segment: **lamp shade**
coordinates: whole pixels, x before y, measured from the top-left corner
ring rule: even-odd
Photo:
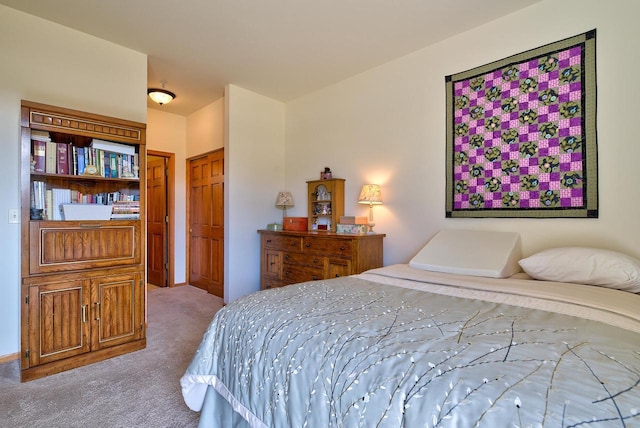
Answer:
[[[287,191],[282,191],[280,192],[279,192],[276,199],[276,204],[275,202],[276,207],[283,208],[293,207],[294,206],[294,202],[293,197],[291,193]]]
[[[376,184],[365,184],[362,188],[358,200],[358,202],[362,204],[378,205],[383,203],[380,186]]]
[[[175,94],[167,90],[163,89],[156,88],[148,89],[148,96],[155,102],[161,105],[166,104],[172,101],[176,96]]]

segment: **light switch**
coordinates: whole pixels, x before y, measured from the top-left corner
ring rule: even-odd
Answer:
[[[17,209],[9,209],[8,216],[8,223],[20,223],[20,221],[18,211]]]

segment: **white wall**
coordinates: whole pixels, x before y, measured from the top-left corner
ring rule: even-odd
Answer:
[[[0,5],[0,151],[0,169],[3,173],[0,183],[0,224],[0,270],[4,279],[0,284],[0,357],[19,352],[20,317],[20,224],[8,224],[8,209],[19,208],[19,194],[20,100],[24,99],[146,123],[146,94],[147,60],[145,55]]]
[[[155,109],[148,109],[147,135],[147,150],[155,150],[175,154],[175,185],[174,189],[175,203],[169,214],[173,219],[175,227],[174,234],[174,252],[172,256],[174,265],[174,283],[179,285],[186,282],[186,187],[187,118]]]
[[[278,219],[283,214],[274,206],[276,196],[283,182],[285,109],[283,103],[229,84],[225,91],[225,140],[225,249],[224,296],[226,302],[230,302],[242,296],[259,289],[259,236],[256,230],[265,228],[266,224]]]
[[[224,108],[225,102],[223,97],[193,113],[187,117],[187,158],[209,152],[224,147]]]
[[[345,209],[348,215],[366,215],[366,207],[356,205],[360,185],[370,182],[381,183],[385,205],[376,208],[376,230],[386,234],[384,264],[405,263],[439,230],[445,228],[464,228],[517,231],[521,232],[524,253],[529,254],[542,248],[563,245],[588,245],[620,250],[640,258],[640,228],[637,220],[640,209],[640,168],[636,167],[640,152],[636,131],[637,113],[631,106],[640,93],[640,82],[635,72],[640,68],[640,56],[635,51],[635,44],[640,38],[640,28],[636,21],[640,13],[640,2],[629,0],[602,2],[598,0],[546,0],[521,11],[424,49],[288,103],[286,107],[287,128],[285,158],[285,185],[294,192],[295,200],[304,200],[305,181],[316,177],[324,165],[331,167],[335,177],[346,178]],[[445,102],[444,77],[530,49],[587,31],[597,27],[597,68],[599,179],[599,219],[445,219]],[[306,216],[306,207],[298,204],[288,214]]]

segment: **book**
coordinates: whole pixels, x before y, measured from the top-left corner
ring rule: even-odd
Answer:
[[[133,155],[135,152],[135,148],[134,146],[103,140],[93,138],[91,147],[109,152],[114,152],[116,153]]]
[[[68,146],[68,144],[64,143],[57,143],[57,174],[69,174]]]
[[[46,192],[45,203],[45,207],[46,219],[49,220],[53,220],[53,193],[51,189],[47,189]]]
[[[73,175],[77,175],[77,150],[76,146],[70,144],[68,148],[69,173]]]
[[[45,173],[46,146],[46,142],[38,140],[32,140],[33,148],[33,164],[34,166],[33,171],[37,173]]]
[[[57,144],[49,140],[46,144],[46,150],[45,157],[46,155],[45,164],[45,173],[55,174],[57,171]]]
[[[117,164],[117,160],[116,153],[109,153],[110,169],[110,173],[111,171],[110,177],[114,178],[118,178],[119,177]]]
[[[63,220],[62,205],[65,204],[71,203],[71,193],[70,189],[53,188],[52,191],[52,208],[53,220]]]
[[[84,172],[85,162],[85,149],[82,147],[78,147],[77,150],[77,174],[81,176]]]
[[[34,140],[42,141],[44,142],[51,141],[50,134],[46,131],[31,129],[31,139]]]

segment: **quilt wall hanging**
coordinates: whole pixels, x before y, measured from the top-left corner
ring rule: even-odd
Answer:
[[[596,121],[596,30],[588,32],[453,75],[445,77],[447,114],[446,187],[446,217],[555,217],[598,218],[598,195]]]

